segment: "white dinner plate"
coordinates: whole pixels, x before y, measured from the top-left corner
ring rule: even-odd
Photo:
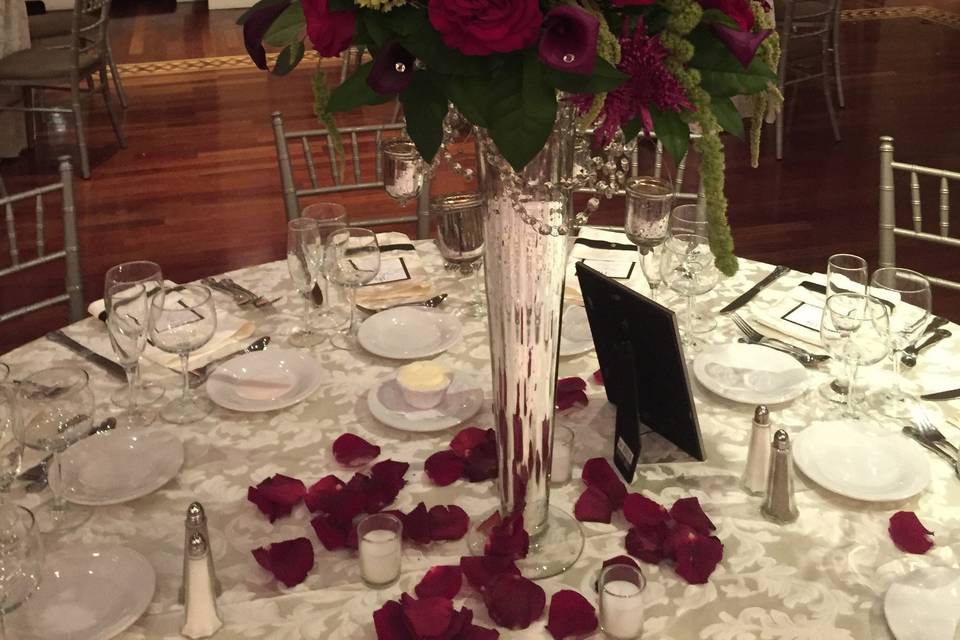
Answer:
[[[927,567],[915,571],[891,584],[884,597],[884,612],[888,625],[897,640],[954,640],[960,630],[960,569],[948,567]]]
[[[367,406],[375,418],[386,425],[400,430],[412,432],[432,432],[447,429],[460,424],[475,415],[482,405],[484,396],[483,389],[475,378],[461,372],[454,372],[452,380],[444,399],[438,406],[431,409],[418,409],[411,406],[405,401],[394,375],[378,383],[367,392]]]
[[[361,346],[372,354],[393,359],[421,359],[430,357],[441,353],[457,342],[461,336],[462,326],[456,316],[443,312],[420,307],[405,306],[389,309],[368,317],[360,326],[358,338]]]
[[[716,346],[706,349],[695,358],[693,365],[694,373],[699,382],[712,392],[726,399],[749,404],[776,404],[790,401],[802,395],[808,389],[808,372],[794,358],[784,353],[757,345],[734,343]]]
[[[232,359],[217,368],[206,382],[206,390],[211,400],[221,406],[233,410],[247,412],[271,411],[295,405],[312,395],[320,386],[322,379],[322,366],[312,357],[302,350],[275,348],[268,348],[263,351],[250,353]]]
[[[42,568],[38,589],[22,606],[6,617],[7,637],[20,640],[108,640],[132,625],[146,610],[154,595],[156,578],[154,569],[144,556],[126,547],[105,545],[86,547],[61,547],[48,553]]]
[[[183,444],[174,434],[154,429],[115,429],[79,441],[64,452],[61,458],[64,497],[71,502],[82,505],[97,506],[121,503],[147,495],[157,490],[178,474],[184,459]]]
[[[854,499],[873,502],[905,500],[923,491],[930,484],[931,478],[928,458],[918,444],[899,433],[876,435],[865,432],[866,427],[856,422],[832,421],[815,423],[794,437],[793,458],[797,466],[807,477],[829,491]]]
[[[561,327],[561,336],[559,352],[560,357],[567,357],[577,355],[591,351],[594,347],[593,339],[586,312],[584,307],[577,305],[569,305],[564,309]]]

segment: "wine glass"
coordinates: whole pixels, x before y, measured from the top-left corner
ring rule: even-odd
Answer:
[[[383,177],[385,190],[389,196],[398,202],[401,206],[405,206],[409,200],[416,198],[420,193],[423,183],[423,174],[420,156],[413,142],[405,138],[398,138],[381,143],[384,163]]]
[[[655,300],[657,291],[662,279],[656,276],[651,280],[651,273],[657,273],[660,268],[656,248],[666,240],[669,231],[668,220],[675,195],[671,182],[663,178],[645,176],[632,179],[627,183],[625,200],[626,212],[624,229],[627,236],[638,248],[640,266],[647,278],[651,293],[651,298]]]
[[[479,274],[480,263],[484,249],[484,235],[481,200],[478,193],[457,193],[435,199],[432,207],[437,223],[437,242],[441,255],[447,262],[458,266],[462,274],[467,276],[464,282],[469,291],[466,307],[461,310],[461,314],[480,318],[484,311]]]
[[[669,231],[670,235],[681,234],[690,234],[700,236],[709,237],[709,223],[706,216],[706,208],[698,204],[686,204],[674,208],[671,212],[669,220]],[[713,315],[706,315],[695,308],[693,314],[692,325],[694,333],[708,333],[717,327],[717,321]]]
[[[347,227],[335,231],[329,236],[324,250],[323,265],[324,276],[330,281],[347,289],[350,308],[350,319],[348,327],[332,340],[333,346],[343,349],[352,349],[356,348],[358,328],[356,303],[356,289],[374,279],[380,268],[380,252],[375,233],[368,229]]]
[[[118,420],[131,427],[140,427],[150,425],[157,417],[156,411],[140,407],[136,397],[136,368],[148,338],[150,318],[149,314],[150,298],[147,286],[143,283],[114,285],[104,293],[104,298],[108,310],[106,321],[109,338],[118,361],[126,372],[128,397],[127,408],[118,416]]]
[[[105,294],[114,286],[120,284],[145,284],[149,296],[162,295],[164,280],[160,266],[154,262],[142,260],[122,263],[111,267],[106,273],[104,279],[104,290]],[[139,359],[133,369],[134,381],[134,395],[135,407],[154,403],[165,394],[165,387],[160,383],[143,381]],[[111,401],[114,405],[123,409],[128,408],[131,398],[128,387],[120,387],[111,396]],[[104,295],[105,313],[109,316],[110,302]]]
[[[179,354],[182,372],[181,396],[172,400],[163,407],[160,414],[167,421],[178,424],[185,424],[200,420],[212,410],[212,405],[207,398],[194,394],[189,385],[189,354],[203,346],[213,338],[217,325],[217,317],[211,290],[204,286],[192,284],[168,288],[163,296],[155,296],[151,299],[150,314],[150,335],[155,346],[168,353]]]
[[[856,400],[856,377],[859,367],[875,364],[883,360],[890,352],[889,336],[890,328],[888,310],[877,298],[857,293],[837,293],[826,299],[826,306],[821,321],[821,340],[825,348],[845,367],[847,390],[844,415],[853,419],[860,418]]]
[[[62,480],[59,455],[76,441],[89,434],[93,423],[94,395],[89,385],[89,374],[82,368],[64,365],[52,367],[35,373],[24,379],[19,386],[17,397],[17,418],[14,428],[15,437],[26,447],[52,455],[47,464],[48,483],[54,498],[37,511],[41,531],[64,531],[80,525],[90,516],[89,509],[68,504],[62,497]]]
[[[289,341],[295,347],[312,347],[322,342],[326,338],[314,330],[311,319],[311,296],[318,279],[322,257],[321,234],[319,224],[314,218],[295,218],[288,223],[287,260],[288,269],[292,280],[303,300],[302,317],[302,327],[294,330]]]
[[[828,259],[827,270],[827,289],[825,294],[827,298],[837,293],[849,292],[863,294],[867,293],[868,269],[866,260],[858,256],[850,254],[834,254]],[[834,377],[831,382],[820,387],[820,395],[829,401],[841,404],[846,404],[848,391],[844,365],[835,361],[829,366],[833,371]]]
[[[31,597],[39,586],[43,556],[42,538],[34,514],[23,506],[5,505],[0,507],[0,638],[6,638],[3,622],[5,615],[19,607]]]
[[[11,485],[20,473],[22,462],[23,444],[15,437],[14,428],[16,417],[15,404],[16,392],[14,387],[4,382],[9,373],[9,367],[0,362],[0,506],[1,508]]]
[[[714,263],[714,257],[710,249],[708,240],[706,236],[682,233],[673,235],[664,243],[661,270],[662,279],[672,290],[686,297],[685,330],[681,336],[688,357],[698,352],[702,345],[694,336],[693,323],[695,297],[714,288],[721,277]]]
[[[338,286],[330,284],[322,275],[322,258],[318,267],[317,281],[309,297],[313,305],[312,322],[320,331],[329,332],[344,325],[347,319],[341,304],[343,295]],[[330,202],[319,202],[306,206],[301,213],[301,217],[315,219],[319,225],[321,253],[328,236],[333,231],[347,226],[347,209],[342,205]]]
[[[876,290],[883,290],[895,293],[899,296],[899,300],[895,305],[892,312],[888,309],[890,329],[889,336],[893,362],[894,384],[882,395],[879,409],[886,415],[893,418],[910,418],[913,398],[904,388],[900,365],[903,349],[920,337],[930,315],[932,304],[932,295],[930,281],[921,274],[912,270],[886,266],[875,271],[871,279],[871,289]]]

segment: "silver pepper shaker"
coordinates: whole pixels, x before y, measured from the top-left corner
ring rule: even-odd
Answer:
[[[200,533],[209,545],[210,540],[205,512],[201,503],[195,501],[190,504],[187,509],[185,519],[185,550],[183,574],[185,577],[187,573],[187,557],[186,550],[189,546],[189,544],[193,533]],[[217,577],[213,564],[212,549],[207,555],[210,571],[213,577],[215,592],[218,597],[222,592],[221,583]],[[178,598],[182,605],[185,601],[184,587],[181,587]]]
[[[193,532],[190,537],[185,551],[186,571],[184,575],[185,606],[184,623],[181,632],[183,636],[194,639],[210,637],[224,625],[217,605],[212,566],[207,560],[210,554],[206,538],[199,532]]]
[[[745,470],[740,484],[748,494],[758,496],[763,495],[766,489],[770,466],[771,450],[770,418],[769,411],[765,405],[758,405],[755,410],[752,424],[752,428]]]
[[[776,431],[773,441],[766,494],[766,498],[760,512],[768,519],[779,524],[785,524],[795,521],[798,517],[798,512],[794,498],[792,453],[789,437],[785,430],[781,429]]]

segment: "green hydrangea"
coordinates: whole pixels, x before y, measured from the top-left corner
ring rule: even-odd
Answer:
[[[407,0],[354,0],[356,5],[362,8],[371,9],[386,12],[395,7],[401,6],[406,4]]]

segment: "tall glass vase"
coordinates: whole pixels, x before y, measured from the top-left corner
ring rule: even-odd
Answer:
[[[479,179],[484,205],[485,266],[493,389],[493,410],[498,449],[500,514],[503,518],[522,512],[524,525],[531,539],[528,556],[517,562],[526,578],[548,577],[566,570],[578,559],[583,547],[583,532],[572,515],[550,506],[549,499],[559,341],[570,222],[568,182],[573,168],[574,124],[571,114],[562,110],[554,132],[543,150],[520,173],[515,173],[483,131],[478,132]],[[469,540],[473,553],[482,554],[486,536],[476,531]]]

